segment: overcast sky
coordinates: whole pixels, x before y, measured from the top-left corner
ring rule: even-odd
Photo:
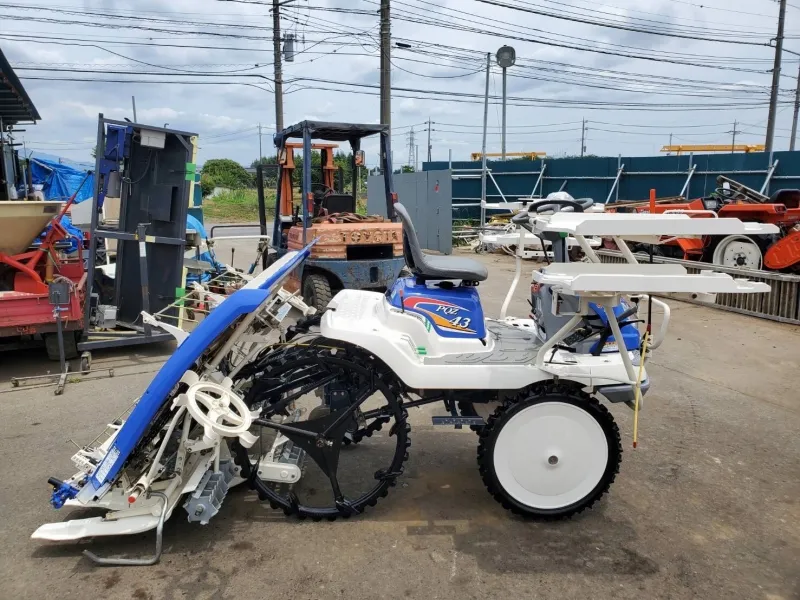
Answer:
[[[508,152],[545,151],[552,156],[580,153],[581,121],[586,118],[586,152],[599,155],[651,155],[673,138],[673,143],[731,143],[734,120],[738,122],[736,141],[763,144],[774,51],[766,45],[776,32],[778,4],[771,0],[567,0],[488,0],[527,9],[522,11],[475,0],[393,0],[392,119],[395,166],[409,162],[408,138],[413,124],[420,160],[425,159],[429,118],[433,160],[464,159],[481,148],[485,55],[508,43],[516,48],[517,65],[508,70]],[[43,119],[24,134],[27,147],[75,160],[87,160],[95,137],[98,112],[113,118],[133,117],[130,96],[135,95],[139,122],[200,133],[200,163],[210,158],[228,157],[247,165],[259,155],[258,123],[263,125],[263,154],[271,154],[275,109],[272,87],[272,18],[267,5],[215,0],[55,0],[0,1],[0,46],[26,87]],[[282,31],[297,35],[295,62],[284,63],[284,124],[306,119],[375,122],[379,120],[378,0],[296,0],[283,7]],[[788,149],[798,56],[784,54],[775,149]],[[800,52],[800,10],[790,5],[786,20],[786,48]],[[500,152],[500,104],[493,99],[489,107],[489,152]],[[489,94],[501,96],[501,70],[493,64]],[[369,165],[377,162],[377,146],[367,145]],[[93,79],[132,80],[136,83],[84,81]],[[579,22],[593,19],[619,28]]]

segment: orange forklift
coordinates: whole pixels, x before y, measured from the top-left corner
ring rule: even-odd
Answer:
[[[319,239],[299,272],[292,275],[285,286],[289,291],[300,291],[306,303],[320,310],[325,308],[336,292],[345,288],[384,291],[395,281],[404,265],[402,225],[392,220],[397,197],[392,188],[389,129],[383,125],[338,123],[304,121],[275,134],[274,139],[278,152],[279,171],[273,239],[274,257],[278,258],[290,250],[298,250],[314,239]],[[361,148],[361,139],[375,135],[380,136],[380,149],[384,178],[387,217],[356,214],[359,168],[365,167],[364,152]],[[335,185],[337,169],[334,163],[335,142],[348,142],[352,152],[350,192],[345,192],[341,180]],[[295,203],[293,173],[296,166],[295,151],[302,152],[302,167],[301,202]],[[320,151],[321,182],[312,184],[312,150]]]

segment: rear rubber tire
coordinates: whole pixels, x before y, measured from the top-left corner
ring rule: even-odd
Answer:
[[[319,313],[325,310],[333,297],[331,286],[328,278],[321,274],[313,273],[304,278],[303,285],[303,296],[304,300],[307,304],[316,308]]]
[[[480,433],[478,452],[479,471],[490,494],[507,509],[523,517],[545,520],[555,520],[568,518],[590,507],[608,491],[619,470],[622,454],[619,430],[608,410],[595,399],[583,393],[570,391],[558,391],[537,395],[530,395],[518,402],[503,405],[496,410]],[[566,446],[558,443],[567,437],[545,440],[546,435],[538,438],[525,437],[522,444],[515,439],[512,445],[507,437],[521,424],[528,426],[528,433],[545,430],[557,430],[557,426],[564,423],[568,433],[581,434],[582,428],[603,446],[589,449],[574,445]],[[525,469],[531,474],[537,470],[543,475],[535,481],[525,481]],[[573,480],[576,472],[579,480],[571,489],[564,489],[563,480]],[[551,452],[556,462],[548,462],[551,467],[535,462],[537,458],[546,459]],[[554,488],[559,488],[560,496],[569,498],[561,505],[552,492]],[[517,459],[521,456],[531,457],[521,471]],[[562,472],[555,472],[560,459]],[[547,414],[552,408],[558,415]],[[529,452],[516,452],[524,447]],[[592,486],[584,493],[582,488]],[[579,496],[570,499],[570,494]]]
[[[64,343],[64,348],[65,360],[70,360],[78,357],[77,340],[76,332],[72,331],[63,331]],[[60,358],[58,343],[58,337],[57,333],[48,333],[43,336],[48,359],[59,362]]]

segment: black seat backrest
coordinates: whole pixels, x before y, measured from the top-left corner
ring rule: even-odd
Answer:
[[[403,234],[403,248],[405,261],[409,269],[413,272],[418,262],[423,262],[422,249],[419,243],[414,226],[408,213],[404,206],[400,203],[394,203],[395,212],[402,224]]]
[[[416,277],[418,282],[436,280],[458,280],[470,285],[476,284],[487,279],[488,272],[485,266],[479,262],[469,258],[448,256],[433,255],[424,253],[417,237],[416,232],[408,212],[402,204],[394,204],[395,212],[403,226],[403,239],[404,257],[409,268]]]
[[[323,201],[323,205],[327,210],[329,214],[347,212],[352,213],[356,212],[356,206],[354,198],[351,194],[332,193],[327,195]]]

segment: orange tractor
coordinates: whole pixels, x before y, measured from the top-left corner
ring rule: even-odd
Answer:
[[[659,214],[670,211],[688,211],[698,218],[724,217],[738,218],[743,221],[774,224],[780,228],[780,234],[765,236],[707,236],[703,238],[689,239],[678,238],[658,247],[660,254],[675,258],[707,262],[724,266],[783,271],[800,271],[800,190],[780,190],[770,197],[764,195],[723,176],[719,176],[717,181],[721,185],[710,196],[685,202],[682,198],[657,200],[653,202],[616,203],[607,207],[606,212],[654,212]]]

